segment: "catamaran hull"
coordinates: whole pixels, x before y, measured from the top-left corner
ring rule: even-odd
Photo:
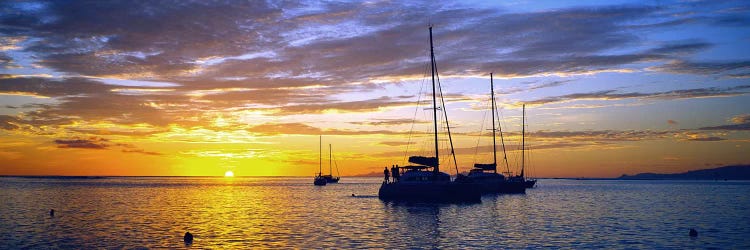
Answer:
[[[340,179],[339,177],[332,177],[324,176],[325,179],[327,183],[338,183]]]
[[[533,188],[535,185],[537,181],[538,180],[526,180],[525,183],[526,188]]]
[[[383,183],[379,190],[379,199],[386,201],[406,201],[429,202],[465,202],[469,203],[481,201],[481,195],[479,187],[472,183],[407,183],[398,182],[394,183]]]
[[[474,181],[480,188],[480,189],[483,194],[500,193],[505,193],[509,194],[518,193],[525,193],[526,186],[524,183],[520,182],[497,181],[489,180],[484,180],[482,181]]]

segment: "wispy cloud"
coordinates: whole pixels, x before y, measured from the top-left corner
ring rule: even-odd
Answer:
[[[578,93],[559,96],[548,97],[540,99],[524,102],[525,104],[536,105],[540,105],[573,101],[578,100],[618,100],[634,98],[637,99],[658,99],[665,100],[695,98],[724,97],[743,95],[748,93],[745,89],[750,89],[750,85],[741,85],[741,86],[721,88],[717,87],[689,89],[674,90],[670,91],[646,93],[636,92],[632,92],[620,93],[616,90],[609,90],[586,93]]]
[[[87,139],[60,139],[54,140],[54,143],[58,145],[59,148],[72,148],[93,149],[104,149],[110,146],[110,145],[106,143],[110,141],[103,138],[93,137]]]
[[[750,114],[743,114],[735,116],[728,120],[734,124],[731,124],[715,126],[702,127],[698,129],[701,130],[750,130]]]

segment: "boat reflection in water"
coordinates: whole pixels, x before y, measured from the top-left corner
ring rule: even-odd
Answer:
[[[389,173],[387,167],[384,171],[386,178],[380,187],[378,195],[381,200],[392,201],[411,201],[434,202],[481,202],[481,196],[480,190],[476,184],[469,182],[465,182],[462,178],[452,182],[450,175],[439,171],[438,128],[438,110],[445,112],[444,103],[438,109],[436,94],[436,66],[432,40],[432,27],[430,27],[430,47],[431,57],[433,113],[435,157],[413,156],[409,158],[409,162],[418,165],[400,167],[396,166],[392,167]],[[393,172],[393,181],[388,181],[388,175]],[[452,139],[450,139],[450,126],[447,126],[449,138],[452,148]]]

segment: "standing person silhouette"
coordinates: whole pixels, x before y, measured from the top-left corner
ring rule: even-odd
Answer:
[[[385,183],[388,183],[390,175],[390,173],[387,167],[384,167],[384,171],[383,172],[385,176]]]
[[[391,169],[393,180],[393,182],[395,182],[399,181],[399,174],[398,170],[399,172],[397,165],[395,167],[394,165]]]
[[[393,181],[399,181],[399,180],[401,176],[401,174],[399,174],[398,170],[398,166],[397,164],[394,168],[393,166]]]

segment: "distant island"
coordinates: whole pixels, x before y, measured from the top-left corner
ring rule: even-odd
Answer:
[[[616,179],[629,180],[750,180],[750,165],[736,165],[734,166],[726,166],[717,168],[709,169],[695,170],[682,173],[667,174],[645,173],[641,173],[634,175],[622,175]]]

